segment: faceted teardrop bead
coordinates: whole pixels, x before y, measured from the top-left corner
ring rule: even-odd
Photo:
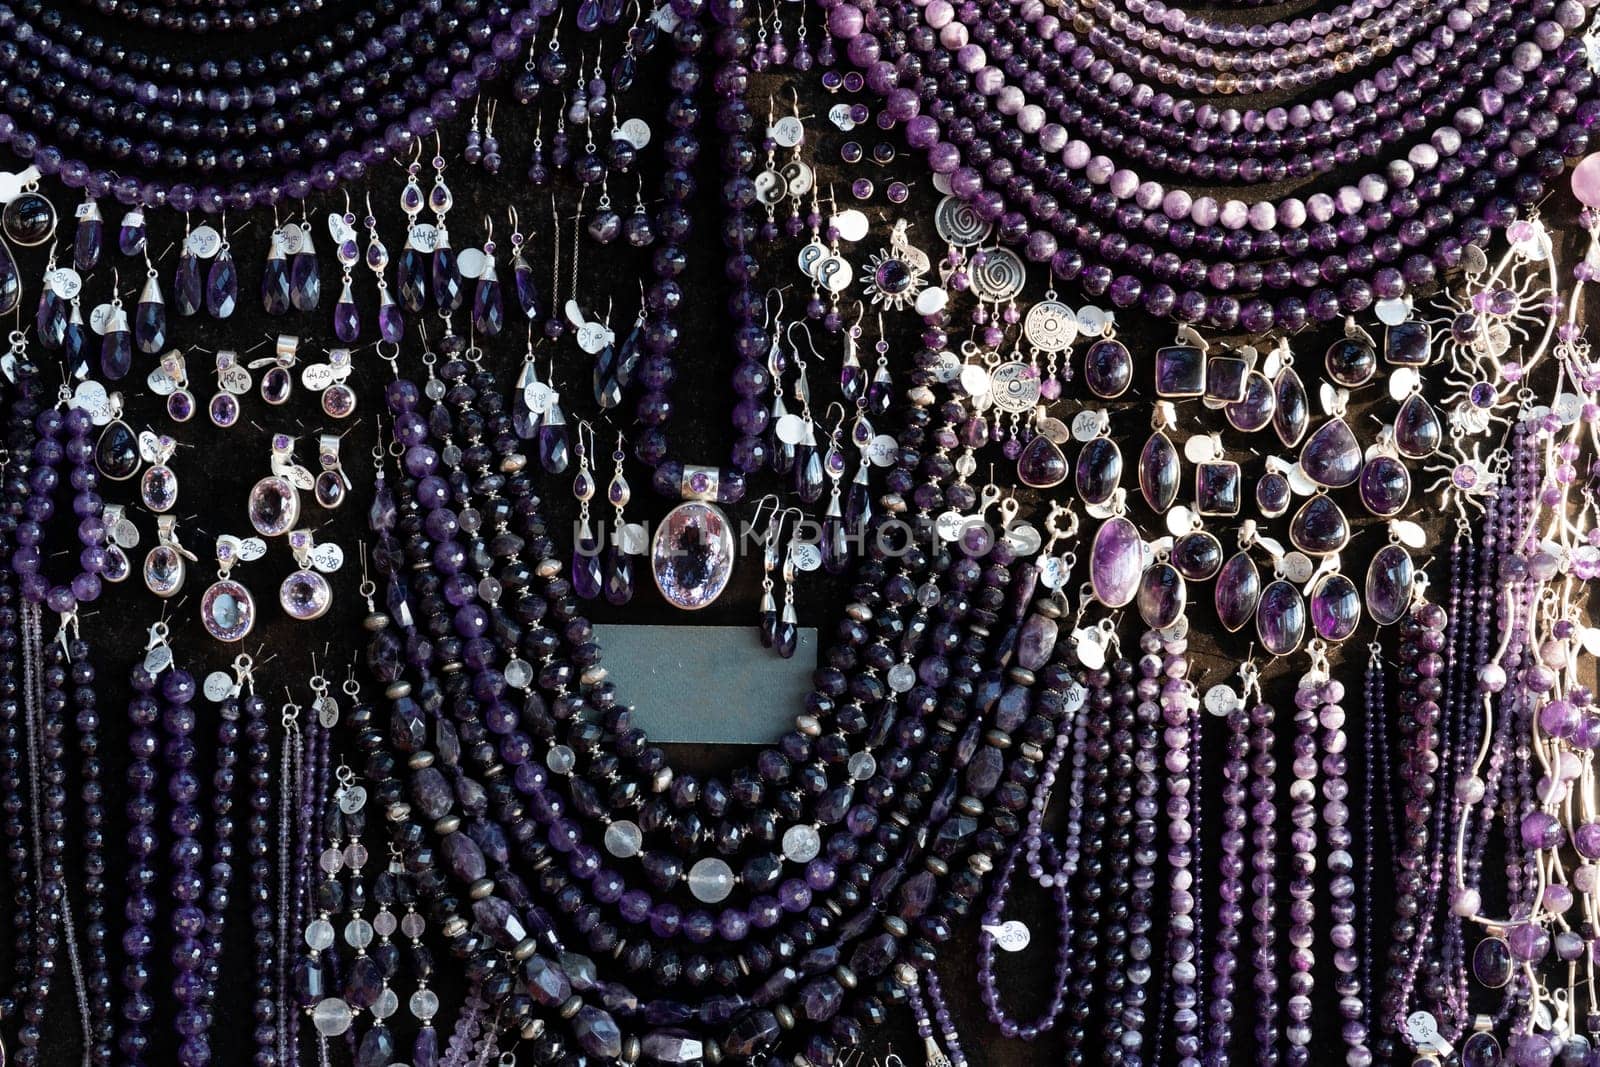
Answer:
[[[231,253],[224,249],[213,259],[208,272],[205,290],[205,303],[207,311],[214,319],[230,318],[237,306],[238,294],[238,280],[237,271]]]
[[[1244,432],[1256,432],[1270,424],[1276,411],[1275,391],[1272,382],[1262,373],[1253,370],[1246,376],[1244,397],[1240,400],[1226,406],[1226,416],[1233,427]]]
[[[539,427],[538,436],[538,447],[541,465],[546,472],[552,474],[561,474],[567,469],[570,459],[570,446],[568,429],[564,419],[557,424],[547,417]]]
[[[484,277],[480,278],[475,289],[472,316],[472,321],[476,332],[485,337],[499,336],[504,326],[504,304],[501,285],[491,272]]]
[[[821,497],[824,486],[824,476],[821,458],[818,449],[814,446],[801,445],[796,448],[797,455],[793,477],[794,488],[798,497],[805,503],[814,503]]]
[[[1359,495],[1365,507],[1374,516],[1387,518],[1399,513],[1408,501],[1411,489],[1410,473],[1406,465],[1394,456],[1380,454],[1368,459],[1363,468],[1359,484]]]
[[[1408,550],[1401,544],[1388,544],[1379,549],[1374,555],[1368,567],[1364,591],[1367,608],[1379,626],[1391,625],[1401,620],[1409,608],[1412,597],[1412,584],[1415,573],[1414,563]]]
[[[1287,581],[1279,579],[1272,582],[1262,591],[1256,614],[1258,636],[1269,653],[1275,656],[1288,655],[1297,649],[1304,639],[1306,627],[1306,607],[1304,599],[1298,589]]]
[[[1123,343],[1114,339],[1104,338],[1093,343],[1086,351],[1084,378],[1086,384],[1096,396],[1106,399],[1114,399],[1123,395],[1131,384],[1133,373],[1133,363],[1130,353]]]
[[[101,340],[100,365],[101,376],[108,381],[119,381],[131,371],[133,344],[131,334],[127,327],[126,317],[119,311],[117,315],[121,320],[120,328],[107,329]]]
[[[581,536],[574,545],[571,568],[571,582],[574,593],[582,599],[595,599],[601,595],[602,577],[600,552],[598,543],[592,535]]]
[[[358,339],[360,332],[360,321],[359,314],[351,289],[351,283],[345,282],[340,296],[335,305],[333,316],[334,331],[339,340],[346,343],[352,343]]]
[[[1163,629],[1173,624],[1182,616],[1187,603],[1187,585],[1182,575],[1171,564],[1158,562],[1146,570],[1141,578],[1137,596],[1137,603],[1141,618],[1151,629]]]
[[[87,373],[87,361],[90,348],[90,333],[83,321],[79,305],[73,304],[63,337],[62,348],[66,365],[74,374]]]
[[[1085,443],[1077,462],[1075,478],[1075,486],[1081,498],[1089,505],[1100,505],[1109,502],[1120,482],[1122,474],[1122,457],[1120,449],[1110,437],[1096,437]]]
[[[38,338],[42,346],[51,351],[60,350],[64,343],[70,306],[69,302],[57,295],[52,288],[47,285],[41,287],[40,299],[36,312],[35,324]],[[1,247],[0,258],[9,255]]]
[[[614,374],[617,384],[625,389],[631,381],[642,353],[642,326],[636,326],[629,331],[618,348]]]
[[[1292,491],[1289,481],[1284,475],[1276,472],[1267,472],[1257,481],[1255,492],[1257,508],[1265,518],[1275,518],[1285,513],[1291,501]]]
[[[633,569],[634,557],[613,544],[608,551],[604,575],[604,596],[607,602],[615,606],[621,606],[630,602],[634,592]]]
[[[186,251],[180,254],[174,276],[174,305],[179,315],[185,317],[194,316],[204,304],[204,288],[202,278],[200,257]]]
[[[1325,354],[1325,366],[1329,376],[1336,384],[1348,388],[1359,387],[1372,380],[1377,370],[1377,354],[1372,345],[1364,339],[1357,337],[1344,337],[1330,345]]]
[[[1361,615],[1361,596],[1354,583],[1342,573],[1328,574],[1318,585],[1311,596],[1311,619],[1316,633],[1326,641],[1339,642],[1351,637],[1359,623]]]
[[[434,299],[440,311],[453,311],[459,308],[464,298],[464,292],[458,257],[454,249],[441,240],[441,244],[435,248],[432,258],[432,283]]]
[[[1023,449],[1017,460],[1017,471],[1019,480],[1031,487],[1043,489],[1059,485],[1066,479],[1068,472],[1068,463],[1060,448],[1044,434],[1037,434]]]
[[[734,564],[734,535],[728,520],[718,507],[702,502],[687,502],[672,509],[657,528],[652,540],[651,567],[655,582],[663,597],[673,606],[688,610],[704,608],[717,599],[727,586]]]
[[[872,415],[880,417],[888,413],[892,403],[892,379],[887,368],[881,366],[875,371],[867,390],[867,408]]]
[[[840,376],[841,391],[846,401],[852,405],[863,395],[867,381],[864,369],[852,352],[842,364]]]
[[[1156,431],[1146,442],[1141,452],[1139,467],[1139,483],[1142,495],[1151,509],[1159,513],[1167,511],[1175,501],[1180,487],[1181,475],[1181,463],[1175,446],[1164,432]]]
[[[866,466],[858,469],[857,477],[853,480],[846,494],[844,517],[849,527],[854,530],[864,530],[872,518],[871,492],[867,477]]]
[[[261,283],[261,294],[263,309],[267,314],[277,316],[286,314],[291,308],[290,295],[289,262],[281,253],[267,257]]]
[[[1329,488],[1342,488],[1354,484],[1359,477],[1362,464],[1362,451],[1353,431],[1342,417],[1335,417],[1318,428],[1307,441],[1301,452],[1300,461],[1302,470],[1315,484]]]
[[[1291,543],[1301,551],[1313,556],[1324,556],[1340,551],[1349,540],[1350,530],[1348,521],[1338,503],[1326,494],[1317,494],[1307,499],[1291,520],[1289,534]]]
[[[825,571],[830,574],[842,574],[849,566],[849,547],[845,535],[846,531],[841,517],[831,516],[824,519],[821,532],[821,542],[822,562]]]
[[[1219,622],[1230,632],[1237,632],[1250,622],[1255,613],[1261,594],[1260,576],[1257,566],[1246,552],[1240,551],[1229,558],[1218,575],[1214,593],[1214,600]]]
[[[146,232],[145,219],[142,211],[134,209],[126,212],[121,219],[118,231],[118,248],[124,256],[135,257],[143,253],[146,243]]]
[[[1216,536],[1204,530],[1196,530],[1175,539],[1170,555],[1169,560],[1182,576],[1191,581],[1207,581],[1216,576],[1223,563],[1223,552],[1221,544]]]
[[[392,344],[398,344],[404,334],[404,318],[386,286],[379,290],[380,303],[378,315],[379,334],[383,340]]]
[[[15,260],[6,242],[0,241],[0,315],[8,314],[15,310],[21,298],[21,275]]]
[[[1431,330],[1427,323],[1412,320],[1403,322],[1389,327],[1385,335],[1384,356],[1386,362],[1392,365],[1418,367],[1428,364],[1430,354]]]
[[[1090,556],[1090,573],[1091,585],[1097,599],[1106,607],[1121,608],[1132,602],[1137,593],[1144,564],[1144,547],[1137,528],[1130,519],[1119,515],[1106,519],[1097,531],[1092,544]]]
[[[290,267],[290,298],[294,309],[304,312],[313,311],[320,305],[321,288],[318,255],[310,248],[308,238],[307,247],[292,257]]]
[[[1310,415],[1310,401],[1303,382],[1297,372],[1291,368],[1284,368],[1274,382],[1275,408],[1272,421],[1275,432],[1285,447],[1292,448],[1298,445],[1309,427]]]
[[[403,249],[397,267],[397,279],[401,302],[407,311],[418,313],[425,307],[427,295],[427,279],[431,264],[427,253],[412,246],[409,241]]]
[[[95,465],[103,476],[114,481],[125,481],[137,473],[140,465],[137,436],[129,425],[119,418],[109,423],[102,431],[97,441],[95,451]]]
[[[1411,395],[1403,402],[1396,416],[1393,436],[1396,449],[1404,456],[1411,459],[1423,459],[1432,456],[1441,446],[1443,439],[1443,426],[1431,403],[1419,392]]]
[[[542,309],[536,281],[532,267],[520,253],[513,258],[513,271],[514,287],[519,306],[527,319],[532,321],[538,318]]]
[[[355,1067],[387,1067],[395,1058],[395,1043],[389,1028],[380,1024],[372,1027],[361,1038],[355,1056]]]
[[[590,33],[599,27],[600,19],[600,6],[598,0],[581,0],[577,7],[575,19],[578,29],[585,33]]]
[[[148,355],[158,354],[165,346],[167,322],[166,308],[159,284],[153,273],[147,279],[136,307],[133,327],[136,344],[141,352]]]
[[[90,272],[99,264],[103,248],[104,222],[91,200],[87,205],[91,209],[80,218],[76,230],[73,253],[74,268],[81,274]]]

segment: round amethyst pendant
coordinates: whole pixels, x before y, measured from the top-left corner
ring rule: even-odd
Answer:
[[[280,586],[279,595],[280,604],[289,616],[299,621],[309,621],[319,618],[330,609],[332,597],[331,587],[325,577],[312,570],[299,570],[286,577]]]
[[[216,640],[231,643],[240,641],[252,631],[255,620],[255,605],[252,594],[239,582],[223,577],[208,587],[201,598],[201,616],[204,627]]]

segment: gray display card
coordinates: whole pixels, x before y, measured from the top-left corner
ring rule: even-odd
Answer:
[[[655,741],[708,744],[771,744],[791,727],[811,687],[817,660],[817,629],[802,626],[795,655],[785,660],[760,644],[756,627],[608,624],[595,626],[597,639],[605,651],[605,666],[620,695],[634,706],[634,722]]]

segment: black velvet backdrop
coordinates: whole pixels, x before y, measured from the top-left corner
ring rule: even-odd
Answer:
[[[364,334],[352,380],[361,398],[354,417],[341,423],[324,416],[312,395],[298,385],[288,406],[270,409],[254,392],[244,398],[241,424],[225,431],[209,424],[202,409],[215,387],[210,351],[229,347],[254,358],[269,354],[270,339],[283,332],[299,335],[302,361],[315,361],[334,341],[330,318],[340,283],[325,223],[326,212],[345,208],[342,194],[312,201],[312,224],[322,256],[323,303],[317,313],[274,318],[264,315],[257,291],[273,213],[261,210],[226,220],[242,283],[239,311],[227,322],[171,316],[169,337],[188,357],[188,375],[203,412],[186,425],[174,429],[142,381],[157,361],[136,355],[134,374],[120,385],[133,428],[170,432],[182,442],[172,465],[180,480],[179,516],[184,544],[200,556],[181,595],[164,605],[142,588],[136,569],[156,537],[154,519],[137,506],[136,481],[106,486],[107,501],[128,504],[144,540],[134,553],[135,578],[108,591],[82,619],[100,679],[110,806],[112,945],[121,932],[122,842],[127,823],[120,799],[124,792],[127,672],[142,652],[147,627],[163,617],[171,624],[178,663],[199,677],[226,665],[241,649],[256,657],[258,682],[274,704],[290,699],[307,706],[312,663],[337,684],[358,661],[361,645],[358,551],[373,477],[372,450],[388,367],[372,353],[374,288],[365,266],[355,268],[356,293],[363,311]],[[342,510],[325,513],[307,499],[302,525],[313,525],[318,541],[336,541],[345,551],[346,565],[333,579],[337,598],[332,612],[313,624],[284,619],[276,603],[277,585],[294,567],[285,543],[273,542],[266,559],[238,567],[233,575],[254,590],[261,615],[255,631],[240,647],[222,647],[202,633],[197,620],[199,594],[213,577],[212,546],[218,533],[250,534],[244,503],[251,484],[267,473],[269,432],[298,435],[297,460],[315,470],[316,437],[323,432],[344,433],[343,460],[356,488]],[[860,276],[867,255],[886,245],[890,222],[906,219],[913,242],[936,257],[941,252],[930,221],[938,195],[895,135],[869,125],[844,135],[826,123],[825,112],[840,99],[819,90],[816,73],[791,79],[801,92],[807,129],[807,159],[822,168],[842,206],[855,204],[847,190],[851,178],[867,175],[878,184],[874,198],[859,204],[874,221],[874,233],[849,252]],[[726,380],[733,360],[720,307],[721,245],[705,206],[696,234],[687,284],[692,297],[681,317],[685,338],[672,434],[677,455],[689,461],[724,462],[728,450],[730,400]],[[518,208],[543,283],[549,283],[550,196],[530,190],[522,177],[533,132],[531,113],[502,100],[495,125],[507,163],[497,178],[460,161],[466,121],[451,124],[444,140],[448,181],[456,197],[450,228],[456,248],[482,243],[484,217],[493,217],[495,238],[506,248],[506,208]],[[973,920],[946,949],[938,971],[955,1004],[966,1052],[973,1065],[1058,1063],[1061,1047],[1055,1033],[1031,1045],[1000,1039],[976,998]],[[240,863],[213,1036],[216,1064],[245,1064],[249,1056],[247,973],[251,960]],[[634,601],[622,610],[594,602],[591,615],[601,622],[755,624],[760,566],[747,558],[720,602],[691,619],[665,606],[640,568]],[[1046,929],[1049,904],[1023,893],[1012,912],[1035,925],[1033,947],[1002,960],[1002,986],[1018,1014],[1030,1014],[1043,1001],[1053,968],[1053,932]],[[605,252],[584,240],[580,298],[593,313],[615,300],[619,325],[633,315],[645,259],[637,253]],[[1124,314],[1119,332],[1141,362],[1133,393],[1110,406],[1130,466],[1148,429],[1148,353],[1171,336],[1170,327]],[[1210,615],[1209,584],[1192,593],[1194,676],[1202,688],[1227,679],[1248,650],[1249,638],[1223,634]],[[113,237],[122,209],[105,200],[109,251],[85,284],[84,313],[116,289],[131,312],[143,279],[143,264],[118,255]],[[1220,760],[1218,720],[1207,718],[1200,868],[1211,881],[1220,805],[1215,770]],[[567,341],[551,351],[570,420],[594,417],[587,359]],[[51,1008],[48,1063],[62,1067],[78,1062],[78,1024],[64,970]],[[826,643],[842,604],[843,584],[810,574],[798,588],[802,623],[820,627]],[[1330,952],[1318,947],[1317,1063],[1343,1062],[1332,1001]],[[404,175],[391,165],[369,182],[383,237],[396,256],[404,238],[397,196]],[[793,261],[800,242],[783,240],[764,252],[762,286],[788,286],[791,313],[803,302],[807,290]],[[151,1063],[167,1062],[174,1044],[165,946],[151,957],[157,1010]],[[172,267],[184,220],[169,211],[152,212],[150,244],[171,306]],[[1373,629],[1366,623],[1334,665],[1351,693],[1349,735],[1360,739],[1359,672]],[[913,1064],[923,1055],[903,1011],[873,1040],[869,1057],[895,1052]],[[513,329],[482,347],[507,384],[514,380],[524,345]],[[677,746],[673,755],[685,766],[726,769],[749,757],[748,751]],[[896,146],[898,157],[891,165],[840,166],[839,145],[853,138],[870,153],[879,140]],[[630,460],[628,474],[636,492],[630,515],[657,520],[669,505],[649,491],[647,472]],[[909,312],[889,316],[892,366],[902,371],[919,323]],[[812,369],[822,408],[834,397],[839,345],[817,333],[826,360]],[[1363,517],[1345,565],[1351,574],[1363,574],[1367,557],[1383,540],[1374,522]],[[1293,339],[1311,388],[1329,335],[1319,333]],[[623,118],[642,113],[661,132],[654,106],[660,95],[641,87],[620,104]],[[76,197],[53,185],[46,188],[64,219],[58,241],[66,260]],[[1284,701],[1304,660],[1277,663],[1268,672],[1269,691]],[[615,427],[632,432],[631,397],[599,427],[602,451],[609,451]],[[23,313],[32,316],[43,253],[21,256],[27,285]],[[912,199],[902,207],[889,204],[882,191],[893,176],[912,182]],[[1545,208],[1556,225],[1573,223],[1573,208],[1564,193]],[[420,373],[414,323],[403,346],[402,364],[413,376]],[[571,472],[550,481],[546,496],[568,507]],[[1417,493],[1412,506],[1437,536],[1436,504]],[[1238,995],[1240,1043],[1248,1041],[1248,977]],[[767,78],[762,90],[786,101],[790,77]],[[1365,773],[1365,756],[1353,745],[1350,781],[1358,787]],[[572,221],[561,220],[563,276],[568,274]],[[632,181],[610,190],[622,210],[632,209]],[[1027,299],[1039,299],[1045,287],[1042,270],[1031,277]],[[1260,471],[1261,457],[1244,454],[1249,484]],[[165,46],[200,53],[197,41],[167,39]],[[71,863],[78,863],[76,817],[69,826]],[[1011,469],[994,449],[980,465]],[[196,736],[209,738],[215,721],[205,713]],[[503,254],[499,263],[510,306],[509,267]],[[563,213],[571,216],[572,189],[563,185]],[[44,355],[47,379],[56,377],[56,357]],[[1076,306],[1083,294],[1063,285],[1063,297]],[[1387,856],[1366,857],[1381,873],[1389,868]],[[1183,432],[1199,430],[1192,413],[1184,412]],[[645,153],[647,172],[656,172],[655,146]],[[1151,994],[1152,1034],[1161,997]],[[1204,896],[1205,915],[1214,917],[1216,900]],[[1230,445],[1246,449],[1253,443],[1229,434]],[[1375,924],[1381,951],[1387,915]],[[354,190],[351,197],[360,216],[363,190]],[[337,733],[335,755],[346,750],[344,734]],[[1140,522],[1155,531],[1154,517],[1138,513]],[[1575,233],[1561,242],[1569,253],[1577,243]],[[708,170],[703,186],[715,190],[715,174]],[[1070,413],[1077,403],[1070,396],[1060,406]],[[203,752],[200,767],[209,770],[210,752]],[[546,375],[550,356],[540,359],[540,374]],[[1157,963],[1163,923],[1157,922]],[[442,976],[441,992],[455,986]],[[1217,530],[1231,548],[1231,534]],[[713,168],[717,153],[704,155]],[[441,1023],[454,1022],[449,1008]]]

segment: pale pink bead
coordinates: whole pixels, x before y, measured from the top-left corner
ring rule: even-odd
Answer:
[[[1576,198],[1583,204],[1589,207],[1600,207],[1600,153],[1594,153],[1587,156],[1574,167],[1571,176],[1571,187]]]
[[[1193,221],[1202,226],[1211,226],[1216,224],[1219,214],[1219,207],[1217,201],[1209,196],[1201,196],[1193,201],[1190,211],[1190,215]]]
[[[1273,204],[1268,201],[1259,201],[1249,207],[1248,218],[1249,225],[1255,230],[1264,231],[1274,228],[1277,220],[1277,213]]]
[[[1277,208],[1277,218],[1280,226],[1287,229],[1298,229],[1305,225],[1307,214],[1306,207],[1303,201],[1291,197],[1280,203]]]
[[[1234,230],[1243,228],[1249,220],[1249,207],[1241,201],[1234,199],[1229,199],[1222,205],[1219,217],[1222,225],[1227,229]]]
[[[1462,143],[1462,137],[1459,131],[1452,126],[1444,126],[1435,131],[1431,138],[1431,145],[1442,155],[1453,156],[1459,151]]]
[[[1154,211],[1163,204],[1165,194],[1164,187],[1157,182],[1145,181],[1139,185],[1135,195],[1135,202],[1146,211]]]
[[[1102,155],[1097,155],[1090,159],[1085,170],[1086,177],[1094,184],[1106,184],[1110,179],[1115,169],[1115,163],[1109,158]]]
[[[1411,164],[1420,170],[1430,170],[1437,166],[1439,161],[1439,150],[1431,143],[1420,143],[1413,146],[1408,153],[1408,159]]]
[[[992,96],[1001,91],[1005,85],[1005,79],[1004,72],[994,67],[985,67],[974,74],[974,85],[977,91],[985,95]]]
[[[1332,197],[1324,193],[1316,193],[1307,199],[1307,207],[1311,218],[1320,223],[1331,221],[1335,211],[1335,205]]]
[[[1356,187],[1347,185],[1340,188],[1336,194],[1338,210],[1345,215],[1355,215],[1363,208],[1363,199],[1360,192]]]
[[[1022,16],[1025,21],[1031,22],[1039,18],[1043,13],[1045,9],[1044,5],[1041,0],[1029,0],[1021,6],[1021,12]]]
[[[1390,163],[1386,169],[1386,173],[1390,183],[1397,188],[1407,188],[1414,182],[1416,174],[1415,169],[1409,161],[1403,160],[1395,160]]]
[[[1288,113],[1283,107],[1275,107],[1268,110],[1265,115],[1266,126],[1273,131],[1282,131],[1288,127]]]
[[[1572,881],[1574,888],[1581,892],[1588,893],[1593,892],[1600,887],[1600,867],[1590,864],[1581,864],[1572,869]]]
[[[1068,167],[1074,170],[1080,170],[1087,166],[1092,154],[1091,150],[1087,143],[1080,140],[1074,139],[1067,144],[1063,156],[1064,161]]]
[[[1060,21],[1055,15],[1047,15],[1039,19],[1035,27],[1036,33],[1044,40],[1053,40],[1059,32],[1060,26]]]
[[[951,21],[940,30],[940,43],[946,50],[956,50],[968,44],[968,32],[966,26],[958,22]]]
[[[962,71],[973,74],[983,69],[987,64],[987,58],[985,50],[978,44],[966,44],[958,49],[955,58],[956,62]]]
[[[1387,183],[1380,177],[1369,174],[1360,179],[1358,188],[1363,200],[1370,205],[1381,202],[1387,194]]]
[[[1068,136],[1067,131],[1060,124],[1051,122],[1045,125],[1039,130],[1039,137],[1041,148],[1048,153],[1057,153],[1067,144]]]
[[[1023,92],[1018,86],[1008,85],[999,90],[996,100],[996,106],[1001,113],[1010,116],[1015,116],[1022,108],[1026,102]]]
[[[1181,189],[1176,189],[1166,193],[1162,202],[1163,213],[1171,220],[1177,221],[1187,216],[1192,208],[1193,200],[1192,195]]]
[[[1017,119],[1019,128],[1025,133],[1030,135],[1038,133],[1044,125],[1046,113],[1041,106],[1034,104],[1027,104],[1018,112]]]
[[[955,13],[954,5],[947,0],[930,0],[924,11],[924,20],[932,29],[941,30],[953,20]]]
[[[1110,190],[1118,199],[1130,199],[1139,187],[1139,180],[1137,174],[1125,168],[1120,168],[1113,172],[1110,179]]]

